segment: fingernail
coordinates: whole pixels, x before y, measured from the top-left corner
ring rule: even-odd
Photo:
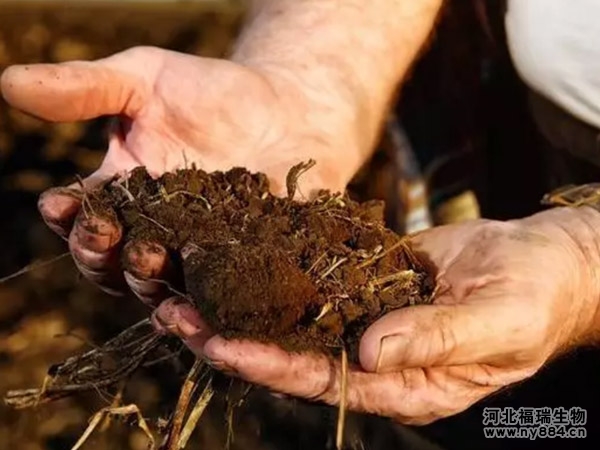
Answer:
[[[78,227],[86,231],[91,234],[103,236],[110,236],[114,235],[117,227],[116,223],[107,219],[95,216],[91,216],[89,217],[79,217],[78,222]]]
[[[61,236],[66,237],[72,228],[75,217],[80,208],[81,200],[81,195],[77,195],[73,190],[65,188],[52,188],[41,194],[38,200],[37,206],[45,223],[55,232]]]
[[[125,267],[137,278],[142,279],[155,278],[162,275],[166,270],[168,259],[166,250],[160,245],[149,242],[137,241],[126,243],[124,251]]]
[[[202,322],[197,311],[187,302],[182,303],[172,300],[167,300],[160,305],[154,312],[157,322],[166,330],[182,339],[187,339],[193,337],[202,331],[200,325]]]
[[[164,335],[168,334],[169,332],[166,327],[166,325],[162,319],[157,315],[155,310],[151,315],[150,320],[152,325],[155,329],[157,333]]]
[[[199,315],[195,308],[184,300],[183,299],[184,303],[177,305],[179,316],[181,320],[180,325],[181,330],[186,334],[186,337],[190,337],[196,334],[201,331],[198,325],[200,322]]]
[[[138,278],[128,271],[124,271],[123,275],[129,287],[140,300],[145,304],[152,307],[156,307],[160,300],[158,297],[161,293],[165,292],[164,285],[160,284],[156,282],[143,280]]]
[[[285,394],[279,392],[273,391],[269,391],[269,393],[271,396],[280,400],[284,400],[288,398],[289,398],[289,396]]]
[[[95,217],[87,219],[79,218],[74,228],[75,237],[80,245],[94,252],[101,253],[108,251],[120,240],[122,231],[120,225]]]
[[[405,335],[388,335],[381,338],[375,372],[379,373],[390,370],[398,365],[401,361],[401,353],[402,355],[408,341]]]
[[[81,190],[71,188],[67,187],[53,187],[43,192],[40,196],[40,199],[43,199],[54,196],[63,196],[68,197],[79,200],[83,199],[83,194]]]
[[[231,376],[237,375],[237,372],[230,366],[222,361],[213,360],[204,355],[203,360],[208,365],[212,368],[225,374]]]

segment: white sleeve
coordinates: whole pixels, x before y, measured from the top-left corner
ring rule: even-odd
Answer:
[[[516,69],[526,84],[536,91],[581,120],[600,129],[600,0],[508,0],[508,7],[505,20],[509,49]]]

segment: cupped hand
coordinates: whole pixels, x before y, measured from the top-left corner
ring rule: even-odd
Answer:
[[[68,241],[73,256],[81,272],[109,293],[119,294],[129,287],[143,300],[155,304],[168,295],[164,283],[147,280],[169,277],[172,266],[164,249],[151,242],[136,242],[123,250],[131,270],[124,274],[121,269],[122,231],[118,224],[92,214],[81,214],[82,192],[116,175],[121,175],[143,164],[153,176],[193,164],[207,171],[223,170],[238,166],[266,173],[270,178],[274,194],[283,193],[285,175],[294,164],[311,159],[317,160],[317,166],[300,179],[300,190],[307,196],[313,188],[343,190],[352,173],[332,150],[346,148],[353,143],[341,141],[349,134],[334,126],[335,135],[327,135],[328,125],[315,126],[320,105],[325,108],[326,96],[320,98],[324,105],[306,99],[301,86],[283,73],[267,72],[225,60],[203,58],[154,48],[139,47],[93,62],[78,61],[59,64],[41,64],[9,67],[2,75],[1,87],[4,98],[13,106],[35,116],[51,121],[77,121],[108,115],[118,117],[111,130],[108,150],[100,167],[80,185],[50,189],[41,196],[38,207],[47,224]]]
[[[599,214],[593,210],[564,208],[547,211],[525,219],[509,222],[481,220],[431,229],[414,236],[410,242],[417,254],[437,270],[437,293],[433,304],[409,307],[390,313],[371,326],[362,338],[360,346],[360,367],[354,367],[348,374],[347,404],[350,409],[390,417],[402,423],[424,424],[459,412],[498,389],[531,376],[549,359],[591,338],[598,319],[599,278],[596,264],[590,264],[590,252],[598,252],[572,235],[575,231],[595,233],[586,220]],[[340,364],[323,357],[307,354],[289,354],[274,346],[245,341],[227,341],[216,335],[198,348],[216,367],[276,391],[336,405],[340,399],[341,373]]]

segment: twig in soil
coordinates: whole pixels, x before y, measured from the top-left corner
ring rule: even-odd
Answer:
[[[318,265],[327,255],[327,252],[325,252],[322,254],[317,258],[306,272],[307,275],[309,275]]]
[[[173,234],[175,233],[171,230],[167,228],[154,219],[145,215],[140,213],[139,216],[139,217],[144,219],[152,223],[163,230],[164,231],[169,234]]]
[[[78,174],[76,174],[76,179],[80,186],[83,193],[82,202],[82,209],[86,219],[89,218],[89,214],[87,208],[91,211],[93,215],[96,215],[94,210],[88,197],[89,193],[83,181],[82,177]]]
[[[319,211],[325,211],[329,210],[333,206],[337,206],[343,209],[346,205],[346,202],[342,199],[344,198],[343,194],[337,194],[326,199],[324,203],[320,206]],[[328,214],[332,217],[334,217],[351,222],[353,222],[352,218],[339,215],[340,214],[334,214],[328,211]]]
[[[298,187],[298,179],[306,172],[316,165],[316,160],[311,159],[307,162],[303,162],[296,165],[291,168],[287,175],[286,180],[286,185],[288,197],[290,200],[294,198],[296,191]]]
[[[180,190],[168,193],[164,187],[165,186],[160,186],[159,191],[160,200],[151,203],[147,206],[154,206],[159,204],[163,200],[169,204],[170,200],[179,195],[189,196],[195,199],[201,200],[209,212],[212,208],[212,206],[208,200],[203,196],[199,194],[184,190]]]
[[[327,269],[321,274],[320,279],[322,280],[324,279],[345,262],[349,259],[345,257],[343,257],[336,261],[334,259],[334,263]]]
[[[117,187],[122,191],[129,201],[130,202],[135,202],[135,198],[128,188],[122,184],[118,181],[116,181],[112,184]]]
[[[329,301],[322,307],[321,311],[317,317],[314,319],[316,323],[317,322],[320,320],[333,308],[334,304],[334,303]]]
[[[370,282],[375,286],[380,286],[385,285],[389,283],[394,282],[404,283],[409,282],[413,279],[416,274],[413,270],[403,270],[392,274],[379,277]]]
[[[373,264],[393,251],[400,247],[402,247],[410,261],[410,262],[414,267],[419,268],[422,266],[420,262],[406,243],[406,237],[402,237],[398,242],[386,249],[382,253],[381,251],[377,252],[369,259],[364,261],[356,267],[360,269],[367,267]]]
[[[149,448],[154,450],[155,446],[155,440],[147,424],[140,411],[138,406],[134,404],[113,408],[111,407],[103,408],[94,415],[87,428],[71,450],[77,450],[81,448],[83,444],[87,441],[93,432],[104,419],[108,416],[125,416],[136,415],[138,427],[142,430],[147,437],[150,443]]]
[[[187,170],[188,168],[188,159],[186,154],[185,149],[182,149],[182,154],[184,162],[184,169]]]
[[[440,292],[442,291],[442,287],[440,283],[438,282],[436,282],[436,284],[431,294],[428,299],[428,303],[427,301],[428,304],[434,303],[433,302],[438,295],[445,293],[446,292]]]
[[[38,269],[45,267],[54,263],[70,255],[70,252],[67,252],[51,258],[51,259],[30,264],[26,266],[14,273],[1,278],[0,279],[0,284],[4,283],[25,274]]]
[[[337,450],[341,450],[343,443],[343,436],[344,432],[348,390],[348,359],[346,350],[342,348],[342,353],[341,357],[342,361],[341,370],[341,386],[339,410],[336,438],[336,446]]]

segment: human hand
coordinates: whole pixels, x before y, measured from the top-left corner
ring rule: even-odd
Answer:
[[[111,130],[108,151],[100,167],[80,185],[50,189],[41,196],[39,206],[43,218],[52,229],[68,240],[73,257],[82,274],[112,294],[123,292],[128,285],[144,300],[154,305],[168,294],[164,284],[146,280],[169,277],[172,267],[165,250],[152,242],[137,242],[125,248],[123,256],[130,270],[124,275],[121,270],[122,232],[120,225],[97,216],[81,214],[82,190],[92,189],[103,181],[143,164],[153,176],[192,164],[207,171],[222,170],[237,166],[266,173],[270,178],[274,194],[284,193],[286,171],[299,162],[314,158],[318,165],[299,180],[299,191],[308,196],[313,188],[343,190],[353,171],[351,157],[340,159],[336,152],[349,150],[354,143],[341,123],[328,123],[324,115],[334,120],[327,94],[308,100],[302,87],[283,72],[265,72],[229,61],[197,57],[154,48],[143,47],[132,49],[95,62],[74,62],[11,67],[2,74],[1,87],[5,99],[16,108],[49,121],[70,121],[91,119],[103,115],[119,116]]]
[[[426,230],[410,239],[414,250],[437,269],[438,290],[433,304],[408,307],[389,313],[369,328],[362,338],[360,348],[360,367],[355,367],[348,373],[348,409],[388,416],[402,423],[423,424],[463,411],[482,398],[503,387],[531,376],[549,359],[582,343],[594,339],[598,329],[598,300],[600,292],[598,241],[596,234],[600,220],[598,213],[586,208],[560,208],[541,213],[525,219],[508,222],[480,220]],[[334,404],[340,402],[340,365],[324,357],[307,354],[289,354],[274,346],[245,341],[227,341],[219,337],[213,337],[194,348],[217,367],[275,391]]]

